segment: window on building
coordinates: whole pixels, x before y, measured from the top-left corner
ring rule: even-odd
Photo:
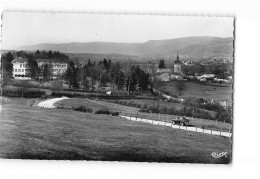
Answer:
[[[22,69],[18,69],[18,72],[22,71],[20,70]]]
[[[20,68],[22,68],[22,64],[20,64]]]
[[[17,69],[15,69],[15,72],[17,72]]]
[[[24,72],[24,69],[22,69],[22,72]]]

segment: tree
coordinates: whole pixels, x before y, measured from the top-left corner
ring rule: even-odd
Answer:
[[[186,85],[185,81],[178,80],[175,86],[176,86],[176,88],[179,92],[180,97],[183,93],[183,91],[187,90],[186,89]]]
[[[159,69],[164,69],[165,68],[165,64],[163,59],[159,61]]]
[[[165,86],[165,82],[164,82],[160,80],[154,80],[152,84],[153,88],[154,87],[153,91],[156,91],[158,99],[156,106],[156,110],[160,110],[160,102],[163,91],[163,89]]]
[[[14,58],[12,54],[9,51],[8,53],[2,56],[1,59],[1,61],[2,71],[3,69],[2,74],[3,76],[2,77],[6,80],[10,80],[8,79],[12,78],[13,74],[13,66],[12,62]]]
[[[114,63],[112,63],[109,71],[109,80],[112,84],[112,93],[114,93],[114,92],[116,81],[118,81],[120,72],[120,66],[118,62]]]
[[[1,68],[2,72],[1,73],[2,77],[1,82],[1,89],[7,84],[10,79],[13,78],[13,67],[12,60],[14,59],[13,55],[9,52],[5,55],[2,55],[1,60]],[[2,97],[2,90],[1,90],[1,94],[0,94]]]
[[[79,71],[79,69],[75,67],[75,65],[73,61],[71,61],[68,63],[68,67],[66,72],[64,76],[65,76],[65,78],[69,83],[69,87],[74,89],[78,89],[79,88],[79,84],[78,83],[77,78]]]
[[[118,77],[115,82],[115,84],[116,84],[118,89],[120,90],[124,87],[125,81],[125,77],[124,73],[120,70],[118,76]]]
[[[144,72],[143,70],[140,70],[138,78],[138,83],[142,93],[144,93],[142,92],[148,90],[148,87],[150,83],[149,78],[149,74]]]
[[[52,75],[50,65],[49,66],[46,62],[46,64],[44,64],[43,69],[42,76],[43,74],[43,80],[45,81],[49,81]]]
[[[40,75],[41,71],[41,70],[38,65],[38,64],[32,56],[30,56],[27,61],[27,70],[28,68],[27,75],[32,79],[38,79]]]
[[[53,56],[52,51],[49,50],[47,58],[49,59],[53,58]]]

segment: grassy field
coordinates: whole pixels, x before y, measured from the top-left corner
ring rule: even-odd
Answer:
[[[143,99],[133,99],[129,100],[125,99],[126,100],[117,100],[119,101],[123,101],[128,102],[126,103],[132,102],[136,104],[140,104],[142,107],[145,103],[147,106],[148,107],[155,107],[158,102],[157,100]],[[164,101],[160,101],[160,108],[162,108],[162,109],[166,107],[167,108],[173,108],[177,110],[179,110],[183,109],[184,105],[177,103],[170,102]]]
[[[92,109],[94,112],[101,109],[105,109],[110,111],[113,112],[125,112],[136,113],[140,110],[138,108],[130,107],[117,104],[107,102],[103,101],[86,99],[76,98],[71,98],[69,99],[65,99],[54,104],[57,105],[63,105],[69,107],[75,107],[84,106],[84,107]]]
[[[67,160],[87,160],[153,162],[170,162],[211,163],[229,163],[231,159],[231,139],[223,137],[203,134],[178,130],[166,127],[134,122],[117,117],[83,113],[69,110],[55,109],[46,109],[34,107],[30,107],[26,105],[27,100],[11,98],[13,99],[4,99],[2,106],[0,125],[0,158],[23,159],[44,159]],[[216,159],[211,156],[211,152],[225,152],[226,150],[229,156]]]
[[[211,99],[219,101],[223,101],[228,100],[226,101],[232,102],[232,95],[233,91],[232,86],[233,85],[227,84],[227,86],[217,86],[205,85],[192,82],[186,82],[186,89],[184,92],[183,97],[191,97],[200,98]],[[164,91],[166,91],[171,95],[178,95],[179,93],[176,89],[175,84],[176,86],[176,82],[174,81],[170,82],[166,82],[165,84]]]

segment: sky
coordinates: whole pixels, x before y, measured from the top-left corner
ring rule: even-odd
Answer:
[[[170,39],[182,37],[197,36],[233,37],[233,17],[184,16],[149,15],[102,14],[72,13],[55,13],[23,12],[4,12],[2,16],[2,49],[11,50],[21,46],[32,45],[43,43],[58,43],[81,42],[112,42],[141,43],[150,40],[157,40]]]

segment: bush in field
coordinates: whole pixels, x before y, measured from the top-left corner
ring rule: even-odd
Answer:
[[[110,115],[111,113],[111,112],[105,109],[103,109],[96,111],[95,114],[101,114]]]
[[[89,113],[93,113],[93,110],[89,108],[86,108],[86,112]]]
[[[46,99],[47,99],[48,96],[45,94],[41,96],[41,100]]]
[[[145,102],[142,107],[142,109],[147,109],[148,107],[148,106]]]
[[[119,104],[124,105],[126,106],[127,104],[127,102],[125,101],[119,101]]]
[[[114,116],[118,116],[119,114],[119,112],[111,112],[111,115]]]
[[[232,123],[232,111],[230,110],[226,110],[224,111],[218,112],[216,118],[216,120],[229,123]]]
[[[73,109],[76,111],[85,112],[87,111],[85,107],[86,106],[81,106],[83,105],[79,106]]]

